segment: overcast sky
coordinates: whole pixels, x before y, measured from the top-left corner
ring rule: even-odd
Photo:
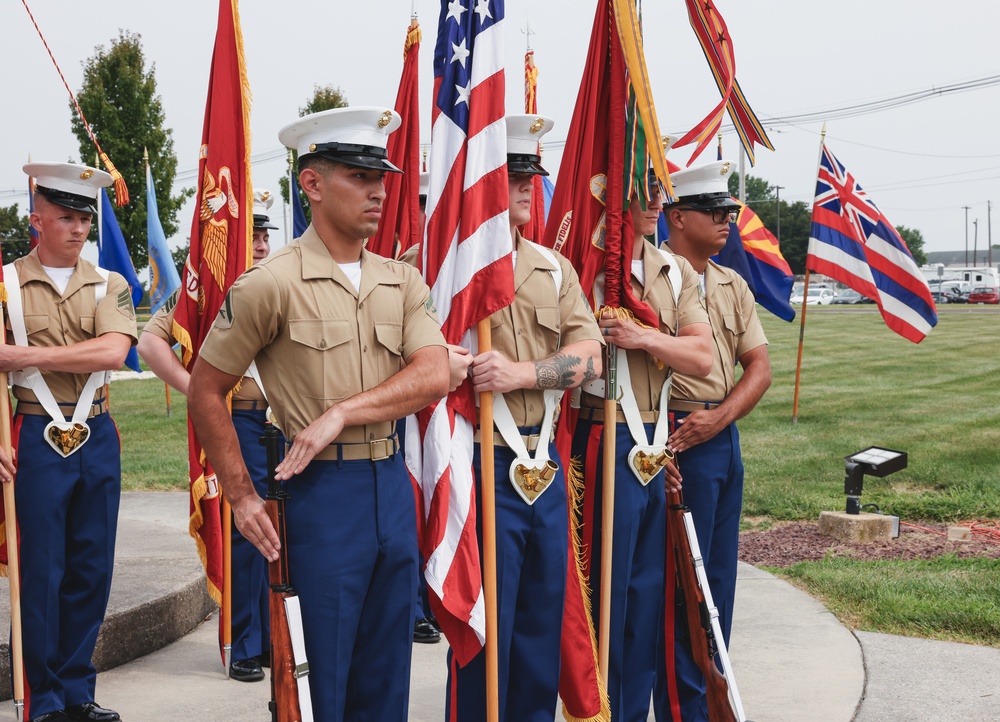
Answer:
[[[812,202],[823,116],[825,112],[1000,75],[997,39],[1000,11],[994,0],[968,0],[960,5],[922,0],[840,0],[828,3],[781,0],[716,0],[734,41],[738,78],[747,98],[767,128],[776,151],[758,150],[756,166],[747,171],[781,187],[782,200]],[[374,0],[367,2],[286,0],[280,3],[243,2],[241,16],[251,88],[254,186],[274,189],[287,164],[276,134],[312,96],[314,85],[339,85],[352,105],[393,106],[402,66],[402,43],[414,6],[425,36],[420,55],[421,139],[429,143],[433,48],[439,9],[436,0]],[[894,109],[828,122],[827,144],[892,222],[922,231],[926,250],[958,250],[973,246],[978,218],[978,248],[984,248],[988,237],[987,201],[993,201],[993,234],[1000,237],[1000,139],[1000,80],[974,91],[946,94]],[[27,0],[73,92],[80,90],[83,64],[98,45],[109,45],[121,29],[140,33],[148,65],[152,65],[178,159],[178,188],[194,186],[218,7],[210,0],[176,0],[169,4],[102,0],[79,3]],[[68,96],[21,2],[0,4],[0,63],[5,106],[0,117],[0,205],[26,204],[26,178],[20,169],[30,154],[33,160],[79,160],[79,147],[71,132]],[[523,59],[529,22],[539,75],[539,110],[555,120],[542,162],[556,175],[579,84],[596,5],[595,0],[507,0],[507,112],[523,112]],[[646,56],[662,133],[687,131],[718,103],[718,93],[680,0],[643,2]],[[186,243],[195,206],[190,202],[177,218],[182,233],[169,241],[173,247]],[[724,156],[736,160],[738,140],[727,120],[723,138]],[[786,124],[773,119],[823,110],[815,121]],[[673,162],[686,163],[691,151],[679,148],[670,155]],[[272,231],[272,248],[284,245],[285,230]],[[284,229],[283,211],[275,206],[271,219]],[[714,147],[695,163],[714,159]]]

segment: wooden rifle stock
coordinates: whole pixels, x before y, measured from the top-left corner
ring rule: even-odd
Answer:
[[[271,700],[269,704],[272,722],[302,722],[298,687],[296,683],[295,672],[296,666],[292,646],[290,628],[285,606],[285,598],[296,595],[289,580],[285,527],[284,504],[288,495],[274,477],[279,460],[281,432],[268,421],[261,443],[267,448],[268,490],[266,498],[267,513],[278,535],[281,546],[278,560],[269,563],[270,602],[271,668]]]
[[[691,513],[684,504],[679,491],[667,488],[667,522],[669,545],[669,552],[674,555],[677,573],[676,583],[683,595],[693,659],[705,678],[709,722],[741,722],[742,714],[738,717],[731,701],[729,684],[725,675],[719,670],[715,658],[721,652],[725,654],[724,641],[718,637],[718,624],[713,630],[712,613],[718,614],[716,609],[710,603],[710,590],[707,599],[698,576],[697,565],[702,563],[700,551],[694,555],[684,518]]]

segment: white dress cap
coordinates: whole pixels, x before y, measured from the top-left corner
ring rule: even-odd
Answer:
[[[51,202],[61,206],[94,214],[98,211],[96,202],[100,188],[110,186],[113,182],[112,175],[102,170],[78,164],[60,162],[31,162],[23,165],[23,171],[35,179],[36,191]]]
[[[381,107],[348,107],[328,110],[305,116],[279,130],[279,141],[285,146],[296,150],[300,158],[313,153],[350,165],[400,172],[398,168],[388,161],[386,150],[388,135],[401,125],[401,117],[393,110]]]
[[[254,228],[264,228],[277,230],[277,226],[271,224],[269,216],[269,210],[274,201],[274,196],[269,190],[263,189],[254,189],[253,196],[253,204]]]
[[[695,207],[710,208],[721,207],[740,207],[731,197],[728,188],[728,179],[733,171],[733,164],[729,161],[721,160],[695,167],[686,168],[670,174],[677,202]]]
[[[529,115],[506,115],[508,173],[522,173],[548,175],[547,171],[541,166],[539,145],[541,138],[553,128],[555,122],[549,118],[533,114]]]

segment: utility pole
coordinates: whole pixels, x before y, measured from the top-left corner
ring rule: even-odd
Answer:
[[[987,263],[988,267],[992,268],[992,248],[991,225],[991,203],[992,202],[988,201],[988,222],[987,226],[988,232],[988,253],[987,255],[988,259]]]
[[[978,218],[973,220],[974,234],[973,257],[973,267],[977,266],[976,261],[977,251],[978,229]]]
[[[969,265],[968,260],[968,212],[970,208],[969,206],[964,206],[963,208],[965,211],[965,261],[964,265],[967,266]]]
[[[776,238],[780,248],[780,242],[781,238],[780,233],[780,190],[784,189],[784,187],[776,185],[775,187],[776,195]]]

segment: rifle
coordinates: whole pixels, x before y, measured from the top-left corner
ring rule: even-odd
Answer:
[[[305,653],[301,614],[297,595],[290,583],[286,540],[285,501],[290,496],[275,478],[275,471],[279,462],[281,433],[271,422],[267,422],[260,443],[266,447],[268,478],[268,490],[266,498],[267,513],[279,537],[281,547],[278,560],[269,563],[271,658],[271,698],[269,705],[272,722],[313,722],[308,675],[309,670]]]
[[[706,681],[706,696],[710,722],[747,722],[722,634],[718,611],[713,601],[690,509],[685,506],[679,491],[667,488],[667,520],[669,552],[675,555],[677,574],[676,583],[683,593],[692,652],[695,661]],[[721,673],[715,659],[723,666]]]

